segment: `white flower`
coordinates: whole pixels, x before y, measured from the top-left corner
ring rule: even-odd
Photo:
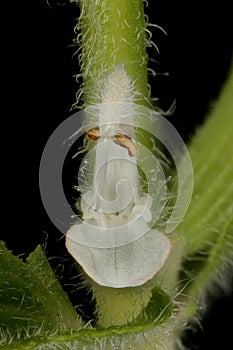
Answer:
[[[83,222],[71,227],[66,236],[66,245],[69,252],[95,282],[101,285],[118,288],[141,285],[154,276],[164,263],[171,249],[171,243],[168,237],[156,230],[150,228],[151,214],[150,210],[152,202],[150,195],[141,192],[137,167],[137,154],[134,136],[134,118],[135,112],[133,102],[132,84],[123,66],[119,65],[107,78],[104,85],[104,90],[98,116],[99,120],[98,139],[96,147],[95,167],[92,188],[84,193],[81,200],[82,218]]]

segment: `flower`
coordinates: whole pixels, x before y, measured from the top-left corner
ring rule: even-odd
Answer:
[[[135,106],[132,102],[132,84],[123,66],[119,65],[110,75],[105,82],[102,103],[98,109],[98,115],[99,127],[89,131],[89,136],[96,141],[95,154],[95,163],[93,181],[91,189],[83,191],[81,200],[82,222],[71,227],[66,236],[66,245],[69,252],[95,282],[101,285],[118,288],[141,285],[154,276],[164,263],[171,249],[170,239],[164,234],[148,227],[152,217],[151,212],[152,199],[150,195],[142,192],[140,188],[139,176],[137,168],[137,154],[134,131]]]

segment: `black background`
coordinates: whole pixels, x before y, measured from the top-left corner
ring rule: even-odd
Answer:
[[[3,80],[2,119],[3,123],[2,134],[3,145],[2,154],[2,174],[5,178],[2,183],[3,227],[1,237],[15,254],[23,254],[23,259],[40,243],[46,245],[46,251],[51,263],[60,278],[65,290],[70,291],[69,280],[73,273],[69,256],[64,247],[64,240],[47,217],[40,199],[38,180],[38,174],[40,158],[47,140],[56,127],[72,113],[70,109],[75,100],[75,94],[78,86],[73,76],[79,72],[77,59],[74,55],[76,48],[72,43],[75,37],[73,29],[79,14],[77,6],[66,1],[52,1],[38,0],[29,2],[10,2],[6,14],[2,10],[2,17],[4,24],[2,31],[2,73]],[[166,111],[172,103],[176,98],[176,110],[169,118],[185,141],[190,138],[197,126],[201,125],[204,117],[218,95],[220,88],[226,77],[232,58],[233,41],[232,36],[233,30],[230,5],[225,1],[215,4],[210,1],[198,1],[181,4],[177,2],[155,1],[150,0],[146,10],[151,22],[161,26],[168,32],[167,36],[157,29],[153,29],[153,38],[160,50],[159,56],[154,50],[147,51],[156,61],[152,67],[159,73],[169,72],[169,76],[161,74],[150,80],[152,95],[158,97],[159,106]],[[193,343],[192,349],[218,349],[219,343],[223,349],[232,347],[231,322],[225,319],[233,310],[233,294],[225,295],[215,286],[218,296],[210,299],[210,311],[198,332],[188,334],[188,343]],[[93,305],[84,289],[70,293],[71,302],[87,305],[80,308],[88,320],[92,316]],[[64,270],[60,269],[60,264],[65,265]]]

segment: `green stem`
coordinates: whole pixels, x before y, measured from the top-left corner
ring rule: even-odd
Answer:
[[[150,299],[151,295],[151,288],[145,287],[123,288],[123,289],[104,287],[96,284],[92,286],[96,300],[97,304],[98,320],[98,324],[102,327],[108,327],[112,325],[120,325],[127,324],[134,321],[134,320],[140,313]]]
[[[101,90],[104,80],[107,76],[119,63],[123,63],[126,70],[134,84],[134,88],[137,93],[136,99],[138,103],[144,103],[149,97],[147,82],[147,65],[145,21],[142,0],[104,0],[100,1],[90,0],[80,0],[80,18],[76,29],[81,32],[81,36],[78,40],[82,47],[81,62],[81,69],[83,81],[82,89],[77,93],[83,95],[84,106],[92,105],[100,102]]]

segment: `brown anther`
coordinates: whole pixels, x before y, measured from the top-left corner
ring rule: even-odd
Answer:
[[[96,141],[97,140],[100,138],[99,133],[99,128],[97,127],[89,130],[88,129],[87,135],[89,138]]]
[[[124,148],[127,148],[128,152],[131,157],[135,156],[137,153],[136,147],[131,138],[126,135],[120,134],[116,134],[113,139],[115,143]]]

